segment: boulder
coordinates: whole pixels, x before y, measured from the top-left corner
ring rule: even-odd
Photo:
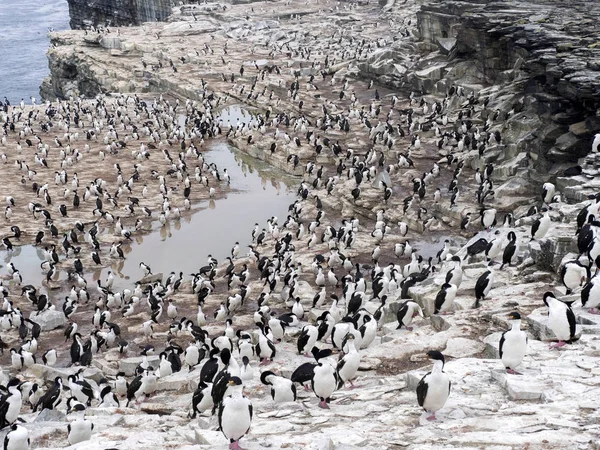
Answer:
[[[33,321],[40,325],[42,331],[46,331],[53,330],[62,326],[67,323],[67,319],[63,312],[59,310],[47,310],[38,314],[37,312],[31,311],[29,318]]]
[[[446,348],[443,352],[445,355],[456,358],[460,358],[472,356],[476,355],[480,353],[484,350],[485,346],[482,342],[475,341],[475,340],[460,337],[456,338],[449,339],[446,345]]]
[[[119,370],[127,376],[131,376],[135,374],[135,370],[139,364],[143,361],[144,357],[132,357],[130,358],[124,358],[119,361]],[[152,356],[148,356],[147,360],[150,366],[154,367],[156,370],[157,366],[158,368],[159,358],[156,354]]]

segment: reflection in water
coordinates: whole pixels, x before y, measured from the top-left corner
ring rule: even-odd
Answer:
[[[129,276],[133,279],[139,279],[142,275],[138,262],[143,261],[150,266],[153,272],[167,274],[173,271],[188,274],[197,271],[206,261],[208,253],[221,260],[230,254],[231,247],[237,240],[243,247],[251,243],[251,232],[256,222],[264,223],[269,216],[286,217],[289,205],[296,199],[293,189],[278,179],[286,180],[290,185],[295,184],[296,180],[268,166],[260,167],[248,163],[254,160],[233,150],[224,143],[215,143],[205,155],[207,162],[213,162],[220,168],[227,168],[232,180],[231,187],[236,191],[228,193],[227,197],[217,201],[211,199],[205,204],[201,204],[193,215],[184,216],[186,220],[169,222],[163,227],[156,221],[153,226],[153,232],[145,236],[144,245],[134,246],[125,261],[120,277]]]

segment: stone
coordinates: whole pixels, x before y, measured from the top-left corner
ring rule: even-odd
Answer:
[[[39,313],[32,311],[29,317],[30,319],[40,325],[42,331],[47,331],[56,329],[63,326],[67,323],[67,319],[62,311],[58,310],[51,309],[43,312]]]
[[[157,380],[157,389],[161,390],[189,392],[193,392],[197,388],[199,380],[200,368],[190,372],[189,373],[186,366],[180,371]]]
[[[53,381],[57,377],[61,377],[66,385],[68,375],[73,375],[81,370],[81,367],[77,366],[68,367],[64,368],[48,366],[40,364],[35,364],[27,369],[38,377],[42,377],[46,380]],[[94,367],[88,367],[83,370],[82,374],[85,379],[90,379],[98,383],[105,375],[101,371]]]
[[[485,346],[482,342],[475,341],[475,340],[458,337],[459,338],[455,338],[449,339],[443,352],[445,355],[456,358],[460,358],[472,356],[476,355],[480,353],[484,350]]]
[[[448,55],[453,51],[456,46],[457,42],[457,40],[452,38],[439,38],[438,36],[437,41],[440,51],[443,54]]]
[[[538,378],[533,371],[518,369],[524,375],[515,375],[509,374],[504,370],[491,370],[491,377],[498,382],[502,387],[506,389],[508,396],[511,400],[540,400],[545,391],[550,388]]]
[[[119,361],[119,371],[123,372],[127,376],[131,376],[135,374],[135,370],[143,361],[145,357],[131,357],[129,358],[124,358]],[[158,368],[158,364],[160,360],[157,355],[146,356],[149,365],[155,368]]]
[[[146,277],[140,279],[138,282],[142,284],[148,284],[153,283],[157,281],[162,281],[163,277],[163,273],[155,273],[157,274],[152,274]]]
[[[38,414],[34,420],[34,422],[61,422],[66,421],[66,415],[62,412],[58,410],[54,409],[50,410],[51,409],[44,409]]]

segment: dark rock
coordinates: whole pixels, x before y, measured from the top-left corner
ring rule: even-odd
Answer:
[[[71,17],[70,24],[72,29],[83,29],[92,26],[119,26],[138,25],[145,22],[158,21],[165,21],[172,12],[172,8],[177,2],[173,0],[68,0],[70,17]]]
[[[587,142],[578,138],[575,134],[569,132],[560,136],[556,141],[554,147],[552,147],[546,156],[550,160],[556,162],[562,162],[569,161],[576,162],[581,157],[585,156],[589,150],[589,146]]]

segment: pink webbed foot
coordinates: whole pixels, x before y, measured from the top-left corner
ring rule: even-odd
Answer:
[[[600,315],[600,310],[593,308],[589,309],[588,312],[589,314]]]
[[[435,413],[432,413],[431,415],[426,418],[426,420],[431,421],[437,420],[436,419]]]
[[[303,387],[305,391],[311,391],[310,387],[306,385],[303,384]]]
[[[522,375],[522,373],[520,373],[512,369],[508,368],[507,369],[507,373],[515,375]]]
[[[321,400],[323,401],[320,401],[318,406],[323,409],[330,409],[330,408],[326,401],[325,400]]]
[[[407,329],[405,330],[412,331],[413,331],[413,327],[408,326],[404,327]]]
[[[268,364],[268,362],[269,362],[267,358],[262,358],[260,364],[259,362],[259,366],[263,366]]]
[[[235,441],[231,443],[230,442],[229,449],[232,450],[245,450],[239,445],[239,441]]]
[[[560,348],[567,344],[563,341],[559,341],[558,343],[554,343],[550,345],[550,349]]]

